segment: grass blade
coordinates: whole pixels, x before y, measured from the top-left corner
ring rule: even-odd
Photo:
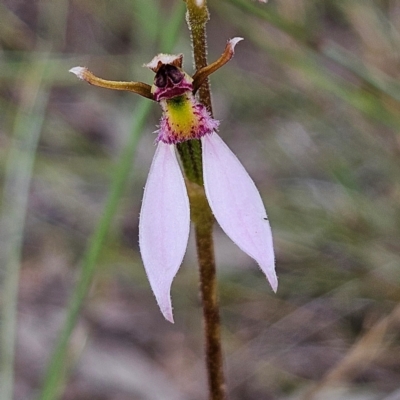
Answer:
[[[48,100],[48,93],[41,89],[41,85],[45,64],[42,59],[40,63],[34,63],[32,67],[22,70],[21,77],[23,81],[21,102],[15,118],[13,138],[13,143],[9,153],[6,165],[5,182],[3,193],[2,218],[2,236],[1,263],[4,267],[1,285],[2,299],[1,303],[0,350],[1,357],[0,364],[0,399],[9,400],[13,399],[14,373],[14,365],[16,332],[18,288],[21,256],[21,252],[30,185],[37,147],[41,132]]]

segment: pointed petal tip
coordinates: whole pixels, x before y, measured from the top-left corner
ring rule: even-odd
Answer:
[[[238,44],[239,42],[244,40],[244,38],[240,37],[235,37],[229,40],[229,45],[230,43],[233,47],[236,46],[237,42]]]
[[[156,296],[157,303],[164,318],[171,323],[174,323],[171,298],[170,291],[170,285],[168,285],[167,290],[162,293],[158,292],[154,292]]]
[[[273,275],[266,276],[269,282],[274,293],[276,293],[278,288],[278,280],[276,275],[274,271]]]
[[[236,44],[245,39],[241,38],[242,37],[235,37],[233,38],[228,41],[228,45],[231,49],[232,53],[234,53],[234,51]]]
[[[276,293],[278,288],[278,278],[275,269],[275,265],[274,261],[268,260],[270,261],[264,262],[266,260],[264,259],[257,258],[259,259],[254,258],[261,270],[264,274],[270,286],[274,293]]]
[[[163,315],[166,320],[171,323],[174,324],[174,320],[172,310],[167,310],[161,313],[163,314]]]
[[[70,69],[69,72],[70,72],[77,76],[79,79],[84,80],[84,75],[87,69],[88,68],[78,66]]]
[[[260,261],[259,266],[265,275],[274,293],[276,293],[278,288],[278,278],[275,269],[275,262],[270,260],[271,261],[265,262],[267,263],[261,262]],[[256,260],[257,262],[262,260]]]
[[[163,299],[159,298],[156,298],[161,312],[165,319],[169,322],[173,324],[174,324],[174,321],[172,307],[171,299],[169,289],[168,292],[165,296],[161,296],[163,297]]]

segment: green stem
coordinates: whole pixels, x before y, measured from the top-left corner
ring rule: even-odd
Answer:
[[[216,269],[213,240],[213,227],[214,219],[202,187],[188,183],[191,206],[192,220],[195,226],[196,243],[200,273],[200,288],[202,297],[205,334],[206,360],[210,400],[222,400],[226,399],[225,381],[224,377],[220,325],[220,321],[217,288]],[[194,0],[186,0],[188,15],[187,19],[191,35],[196,72],[207,65],[207,52],[206,25],[209,15],[205,0],[201,6]],[[211,94],[208,78],[199,88],[199,101],[207,107],[212,116]],[[188,147],[193,140],[182,144]],[[193,164],[197,164],[196,157],[193,157]],[[201,152],[201,146],[198,147],[197,151]],[[185,167],[185,159],[182,163]],[[179,152],[184,152],[178,148]],[[198,184],[201,182],[193,181]]]
[[[196,183],[201,186],[203,185],[202,167],[201,144],[200,140],[195,139],[180,143],[176,146],[181,159],[186,178],[192,182]]]
[[[207,66],[207,47],[206,24],[209,19],[209,14],[205,0],[202,7],[198,7],[196,0],[186,0],[188,12],[188,16],[187,21],[191,32],[191,36],[195,66],[196,71],[206,66]],[[199,98],[202,104],[204,104],[212,115],[211,93],[210,88],[209,79],[206,79],[199,89]]]

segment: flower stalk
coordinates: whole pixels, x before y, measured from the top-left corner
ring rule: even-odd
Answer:
[[[192,213],[192,220],[195,226],[195,235],[200,274],[200,288],[202,300],[205,336],[206,365],[209,388],[209,400],[222,400],[226,398],[226,388],[223,367],[219,305],[217,287],[216,267],[214,251],[213,234],[213,227],[214,219],[203,190],[192,190],[188,190]],[[193,77],[195,83],[201,79],[198,95],[200,102],[204,104],[212,117],[212,111],[211,94],[208,75],[203,79],[200,70],[207,68],[207,47],[206,24],[209,19],[209,13],[205,0],[186,0],[187,6],[187,22],[191,33],[192,47],[196,73]],[[183,142],[180,147],[186,146],[191,142]],[[180,153],[183,151],[178,149]]]
[[[191,207],[191,218],[195,228],[195,236],[200,274],[200,288],[202,300],[205,336],[205,345],[207,373],[209,388],[209,400],[222,400],[226,398],[226,389],[223,368],[223,364],[219,308],[217,289],[216,266],[214,253],[213,230],[214,219],[203,189],[199,185],[188,183],[188,190]]]
[[[187,21],[191,34],[191,38],[194,58],[195,70],[198,71],[207,66],[207,47],[206,24],[209,19],[209,14],[206,2],[206,0],[185,0],[187,5]],[[205,105],[212,115],[211,95],[208,78],[201,86],[199,92],[199,98],[201,103]]]

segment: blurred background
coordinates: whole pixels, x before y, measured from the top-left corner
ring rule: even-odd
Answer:
[[[400,0],[270,0],[266,5],[249,0],[208,0],[211,18],[208,27],[209,61],[217,59],[230,37],[241,36],[246,39],[237,46],[234,59],[211,77],[215,118],[221,120],[220,133],[248,170],[262,194],[273,230],[280,287],[276,296],[253,261],[239,250],[216,225],[215,232],[225,363],[230,400],[293,399],[400,399],[400,180],[400,83]],[[175,325],[164,321],[149,286],[138,251],[138,217],[143,189],[154,151],[155,130],[161,114],[160,108],[136,95],[91,87],[67,72],[76,65],[88,66],[96,75],[113,80],[132,80],[152,83],[154,74],[142,66],[160,52],[184,53],[185,71],[193,73],[189,32],[185,22],[183,0],[1,0],[0,5],[0,158],[2,194],[1,265],[2,347],[4,354],[16,338],[14,399],[33,399],[40,395],[51,355],[64,323],[69,302],[84,265],[89,265],[88,248],[100,253],[81,295],[86,297],[65,358],[58,359],[66,373],[60,397],[65,400],[181,400],[207,399],[207,385],[204,367],[202,313],[198,290],[198,273],[192,237],[184,263],[172,285]],[[104,242],[98,239],[109,199],[127,143],[133,143],[134,153],[127,182],[114,201],[116,211],[110,213]],[[4,377],[11,376],[10,360],[3,359]],[[16,321],[17,335],[11,330]]]

